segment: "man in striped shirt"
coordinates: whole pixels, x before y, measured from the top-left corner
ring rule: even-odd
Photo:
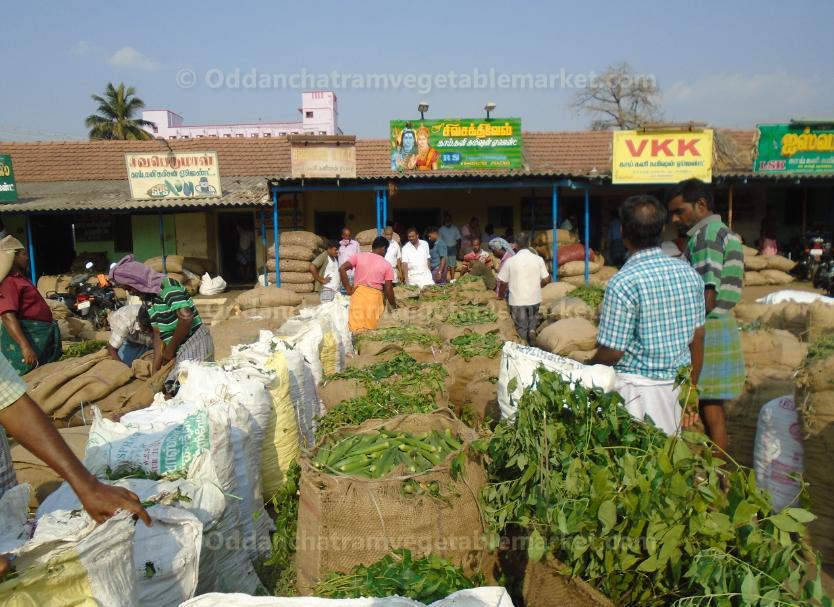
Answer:
[[[719,215],[713,213],[713,197],[708,185],[695,178],[678,183],[667,195],[669,211],[673,223],[688,228],[688,241],[684,256],[703,279],[706,311],[704,363],[699,386],[700,400],[699,411],[707,433],[717,446],[725,451],[729,448],[723,405],[724,401],[737,398],[742,392],[745,380],[745,370],[740,335],[732,310],[740,300],[744,274],[744,260],[741,239],[725,225]]]

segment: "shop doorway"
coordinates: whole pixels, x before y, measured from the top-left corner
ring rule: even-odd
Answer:
[[[392,218],[396,228],[402,226],[404,230],[415,227],[418,231],[422,238],[426,228],[430,226],[439,226],[442,219],[442,213],[439,207],[433,208],[403,208],[393,209],[392,214]]]
[[[34,259],[37,276],[69,273],[71,265],[76,256],[74,244],[72,221],[66,216],[42,216],[34,215],[30,217],[34,247]]]
[[[229,286],[250,286],[256,280],[255,259],[255,232],[254,215],[250,212],[219,212],[218,217],[218,237],[220,257],[220,273],[226,281]]]
[[[338,240],[341,238],[341,231],[345,224],[345,212],[315,212],[314,217],[314,227],[315,233],[327,239]]]

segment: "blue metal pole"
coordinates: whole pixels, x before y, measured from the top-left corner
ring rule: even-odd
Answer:
[[[33,284],[36,284],[36,280],[37,276],[36,271],[36,265],[34,251],[33,239],[30,214],[26,214],[26,226],[28,251],[30,270],[30,277]]]
[[[557,223],[558,213],[558,187],[553,183],[552,190],[552,269],[553,281],[558,282],[558,259],[557,261],[558,252],[557,231],[558,227]]]
[[[584,191],[584,212],[585,220],[584,230],[585,252],[585,282],[586,286],[589,285],[589,255],[590,251],[589,244],[589,190],[587,187]]]
[[[260,210],[261,236],[262,245],[264,252],[264,257],[268,258],[268,255],[266,255],[267,249],[266,229],[265,224],[265,211],[262,206]],[[263,280],[265,287],[268,283],[268,270],[265,263],[263,271]],[[276,260],[276,273],[278,264]]]
[[[382,222],[383,226],[383,230],[387,226],[388,220],[388,190],[381,190],[381,197],[383,213],[383,220]]]
[[[158,212],[159,236],[160,240],[162,261],[163,274],[167,275],[167,266],[165,244],[164,221],[161,209]]]
[[[377,236],[380,236],[382,231],[381,224],[381,217],[382,213],[381,208],[381,193],[378,189],[375,193],[376,217],[376,222]]]
[[[279,237],[278,206],[278,191],[273,189],[273,228],[274,244],[276,268],[275,273],[276,277],[275,282],[275,287],[280,287],[281,282],[280,273]]]

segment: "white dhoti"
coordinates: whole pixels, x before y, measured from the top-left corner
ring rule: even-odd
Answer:
[[[648,415],[656,426],[662,430],[668,435],[676,434],[680,428],[682,413],[682,409],[679,402],[679,389],[675,384],[674,380],[655,380],[636,374],[618,373],[615,390],[621,394],[624,399],[626,408],[631,415],[642,422]]]
[[[412,269],[409,265],[407,273],[407,285],[414,286],[421,288],[435,284],[429,269],[425,266]]]

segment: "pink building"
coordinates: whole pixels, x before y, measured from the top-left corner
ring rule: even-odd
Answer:
[[[184,125],[182,116],[169,110],[145,110],[142,115],[143,119],[153,123],[153,127],[146,128],[155,138],[168,139],[183,139],[207,137],[275,137],[294,134],[338,135],[343,134],[338,125],[337,97],[333,91],[302,92],[301,120],[294,122],[266,122],[213,125]]]

